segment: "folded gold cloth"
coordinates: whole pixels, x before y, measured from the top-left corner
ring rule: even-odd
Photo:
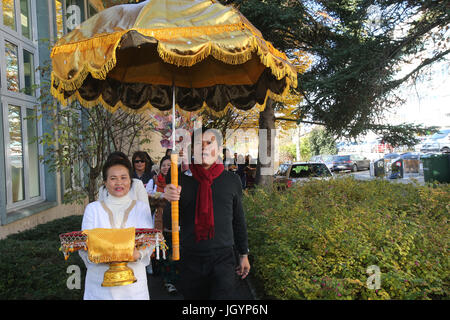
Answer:
[[[135,245],[135,227],[130,228],[120,229],[111,229],[99,228],[87,230],[84,230],[83,233],[87,234],[87,243],[89,260],[95,263],[102,263],[119,262],[134,261],[133,256]]]

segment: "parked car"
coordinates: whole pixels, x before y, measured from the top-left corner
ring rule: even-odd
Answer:
[[[419,160],[420,158],[420,153],[414,152],[405,152],[407,153],[403,153],[399,156],[403,159],[415,159]]]
[[[395,159],[400,157],[400,154],[396,153],[388,153],[390,154],[386,154],[382,157],[385,159],[386,159],[390,160]]]
[[[291,187],[295,183],[296,183],[310,179],[328,179],[332,177],[332,173],[324,163],[318,162],[297,162],[295,163],[287,163],[281,164],[277,172],[275,173],[274,182],[279,188],[287,187]]]
[[[429,137],[425,136],[417,136],[419,137],[415,137],[420,141],[414,146],[414,151],[418,152],[422,149],[424,144]]]
[[[332,171],[334,155],[318,155],[311,157],[311,158],[309,162],[321,162],[323,163]]]
[[[425,142],[420,150],[420,151],[424,153],[431,152],[450,152],[450,129],[444,129],[434,134],[428,139]]]
[[[370,169],[370,160],[365,157],[361,155],[353,154],[355,155],[340,155],[336,156],[333,160],[333,171],[337,171],[350,170],[354,172],[361,170],[366,170]]]

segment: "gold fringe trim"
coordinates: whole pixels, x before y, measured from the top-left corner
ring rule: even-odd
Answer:
[[[50,56],[52,58],[58,54],[66,54],[74,52],[75,50],[84,51],[88,51],[93,50],[99,47],[106,47],[114,45],[118,41],[130,30],[125,30],[112,33],[96,35],[96,36],[90,38],[72,42],[64,43],[57,42],[51,51]]]
[[[214,44],[210,44],[206,46],[203,50],[196,54],[191,56],[178,54],[172,51],[167,49],[162,42],[159,42],[157,49],[160,57],[164,62],[176,65],[176,66],[189,67],[196,64],[200,62],[206,58],[211,55],[217,60],[224,62],[228,64],[242,64],[246,62],[251,59],[253,50],[255,51],[253,47],[249,47],[244,51],[237,53],[231,53],[222,49]]]
[[[53,58],[54,55],[61,53],[70,53],[76,50],[82,51],[91,50],[103,46],[105,47],[115,45],[124,35],[130,31],[136,31],[142,35],[154,38],[159,41],[171,40],[177,38],[192,38],[216,34],[247,30],[262,42],[266,44],[271,53],[287,61],[286,55],[274,48],[272,44],[262,38],[257,29],[242,22],[239,23],[211,26],[202,26],[180,27],[153,29],[133,28],[126,30],[114,32],[115,33],[102,34],[86,39],[66,43],[56,44],[52,49],[50,56]]]
[[[250,27],[243,23],[210,27],[194,27],[159,29],[155,30],[141,29],[135,29],[141,34],[157,38],[158,42],[158,53],[163,61],[179,66],[191,66],[201,61],[210,55],[216,59],[228,64],[240,64],[244,63],[250,59],[254,50],[259,55],[260,60],[266,67],[270,68],[272,73],[278,80],[286,76],[291,80],[291,84],[295,87],[297,86],[297,72],[294,66],[291,66],[287,59],[285,54],[280,52],[273,47],[271,43],[264,40]],[[111,34],[104,35],[72,43],[55,46],[52,50],[51,56],[64,53],[65,54],[78,50],[82,51],[104,46],[109,46],[114,45],[112,52],[112,57],[106,61],[100,69],[94,68],[87,61],[83,66],[76,76],[71,79],[61,79],[52,71],[52,85],[55,81],[57,86],[61,85],[64,90],[71,91],[79,89],[89,73],[95,78],[100,79],[105,79],[108,72],[114,68],[116,64],[116,50],[122,37],[127,31],[122,31]],[[182,36],[196,36],[194,31],[203,32],[202,34],[209,34],[239,30],[244,28],[250,31],[253,36],[249,47],[244,51],[237,53],[231,53],[212,43],[208,45],[199,53],[193,56],[181,55],[166,49],[162,41],[166,38]]]
[[[189,67],[201,61],[211,55],[217,60],[221,61],[228,64],[242,64],[251,59],[253,53],[255,50],[262,64],[271,69],[272,74],[279,80],[286,76],[293,88],[297,86],[297,74],[296,70],[277,58],[263,51],[257,40],[253,37],[253,43],[244,51],[236,54],[230,53],[212,44],[206,46],[204,50],[194,56],[183,56],[166,49],[163,43],[159,42],[157,48],[158,53],[162,60],[165,62],[179,66],[184,66]],[[111,57],[100,69],[93,68],[89,63],[85,63],[77,76],[72,79],[65,80],[61,79],[52,71],[51,76],[52,86],[54,85],[68,91],[72,91],[80,88],[89,73],[95,78],[102,80],[106,78],[108,72],[114,68],[117,62],[114,48],[112,59]]]
[[[131,255],[127,254],[108,254],[108,257],[102,256],[104,255],[99,255],[89,254],[89,256],[88,256],[90,261],[97,264],[100,263],[120,262],[122,262],[129,261]]]
[[[108,46],[113,45],[123,37],[123,35],[132,30],[136,31],[142,35],[155,38],[159,41],[170,40],[181,37],[186,38],[191,38],[215,34],[225,33],[242,30],[250,28],[243,23],[236,23],[234,24],[230,24],[211,26],[201,26],[179,27],[153,29],[133,28],[123,31],[118,31],[113,33],[96,35],[96,36],[86,39],[67,43],[56,44],[51,52],[51,57],[59,53],[69,53],[77,49],[81,51],[91,50],[100,46]]]
[[[76,90],[81,87],[87,76],[91,74],[94,78],[102,80],[106,79],[108,72],[112,70],[115,66],[117,62],[114,49],[112,58],[106,61],[104,65],[99,69],[93,68],[89,63],[85,63],[81,69],[76,76],[68,80],[59,78],[53,70],[51,76],[51,80],[52,88],[55,84],[58,87],[60,87],[66,91],[71,91]]]

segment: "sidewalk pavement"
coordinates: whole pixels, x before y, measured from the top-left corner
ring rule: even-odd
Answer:
[[[394,179],[388,179],[387,177],[381,178],[383,179],[391,182],[402,183],[409,183],[416,182],[421,185],[425,184],[424,180],[424,176],[419,174],[405,174],[404,178]],[[366,170],[368,171],[351,172],[350,174],[354,176],[355,179],[364,180],[369,180],[378,179],[375,177],[370,175],[370,171]]]

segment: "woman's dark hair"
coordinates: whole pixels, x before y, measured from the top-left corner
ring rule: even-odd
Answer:
[[[123,152],[119,151],[115,151],[109,154],[107,159],[105,160],[108,161],[113,158],[122,158],[128,160],[129,160],[128,158]]]
[[[116,165],[121,165],[127,168],[129,173],[130,179],[132,182],[133,173],[133,169],[130,162],[127,158],[115,157],[111,157],[104,164],[102,169],[103,181],[107,181],[107,177],[108,169]]]
[[[160,169],[162,165],[165,160],[167,160],[171,161],[171,157],[169,156],[164,156],[160,161],[159,167]]]
[[[133,168],[134,170],[134,162],[136,158],[139,158],[145,162],[145,172],[151,172],[151,169],[153,165],[153,162],[147,152],[143,151],[137,151],[133,154],[132,158]]]

